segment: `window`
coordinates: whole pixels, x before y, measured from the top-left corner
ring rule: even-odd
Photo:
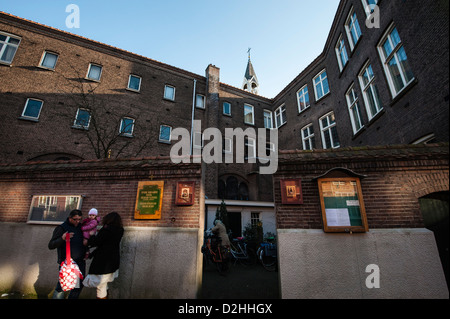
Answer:
[[[92,64],[90,64],[88,72],[87,78],[94,81],[100,81],[102,72],[102,67],[98,65]]]
[[[305,110],[310,107],[310,101],[309,97],[308,86],[306,85],[300,89],[297,93],[298,107],[299,113],[303,112]]]
[[[204,145],[204,137],[203,133],[199,132],[194,132],[193,141],[193,147],[197,149],[203,149]]]
[[[175,87],[167,85],[165,86],[164,95],[164,99],[171,100],[171,101],[175,101]]]
[[[227,102],[224,102],[223,105],[223,113],[224,115],[228,115],[231,116],[231,103]]]
[[[250,105],[246,104],[244,104],[244,120],[245,124],[249,124],[253,125],[254,123],[254,107]]]
[[[172,127],[165,125],[161,125],[160,128],[159,141],[162,142],[167,143],[171,143],[171,135]]]
[[[52,224],[60,224],[68,218],[70,212],[75,209],[81,209],[82,200],[82,196],[63,196],[57,195],[53,196],[44,195],[40,196],[33,196],[27,223]]]
[[[122,136],[126,136],[129,137],[133,136],[135,120],[131,118],[123,118],[121,121],[119,134]]]
[[[402,42],[396,27],[393,24],[388,30],[386,34],[382,39],[378,47],[379,53],[388,81],[393,98],[397,96],[403,89],[413,82],[414,76],[411,68]]]
[[[315,89],[315,93],[316,101],[318,101],[319,100],[330,92],[327,75],[326,70],[324,70],[316,76],[313,80]]]
[[[326,149],[335,148],[339,148],[340,146],[336,124],[335,120],[335,116],[333,112],[331,112],[326,115],[319,120],[321,131],[323,148]]]
[[[276,128],[278,128],[287,123],[286,114],[286,107],[285,105],[281,105],[275,112],[275,120]]]
[[[348,56],[347,51],[345,46],[345,42],[343,36],[341,35],[338,41],[335,49],[336,51],[337,58],[340,71],[342,71],[346,65],[349,59]]]
[[[345,24],[345,27],[350,45],[351,51],[353,51],[360,38],[362,34],[357,18],[356,13],[355,13],[353,8],[352,8]]]
[[[347,91],[346,96],[347,103],[349,110],[351,122],[352,123],[353,133],[355,134],[360,130],[361,130],[363,126],[361,116],[359,101],[356,91],[354,89],[354,85],[352,85],[350,89]]]
[[[315,149],[315,136],[313,126],[313,124],[309,124],[301,130],[303,147],[304,150],[311,150]]]
[[[276,152],[276,147],[275,143],[267,142],[266,145],[266,156],[270,156]]]
[[[206,103],[206,97],[203,95],[197,94],[196,97],[196,107],[198,108],[205,109]]]
[[[233,139],[229,138],[224,138],[223,143],[223,152],[227,154],[231,154],[233,151]]]
[[[251,212],[251,226],[254,227],[261,226],[260,217],[260,213],[258,212]]]
[[[126,87],[130,90],[138,92],[140,91],[142,78],[138,76],[134,75],[130,75],[129,78],[128,87]]]
[[[22,118],[36,120],[38,120],[42,109],[43,103],[43,101],[29,98],[26,102],[22,115]]]
[[[53,70],[55,69],[58,58],[58,56],[57,54],[45,51],[42,58],[40,65],[41,67]]]
[[[90,128],[89,127],[91,118],[90,111],[85,109],[78,109],[75,120],[74,125],[74,127],[86,129]]]
[[[244,153],[245,159],[255,159],[256,157],[256,141],[254,138],[246,137],[245,140],[245,155]]]
[[[374,80],[375,78],[372,67],[368,62],[363,68],[359,75],[359,79],[361,88],[363,92],[363,97],[365,105],[369,119],[369,122],[373,118],[382,110],[382,106],[380,101],[379,92]]]
[[[18,37],[4,33],[0,33],[0,63],[2,63],[11,64],[14,58],[16,52],[19,46],[21,39]]]
[[[367,15],[368,16],[370,16],[371,13],[373,13],[374,9],[378,2],[378,0],[362,0],[362,3],[364,8]]]
[[[273,127],[273,125],[272,112],[268,110],[264,110],[264,127],[267,129],[272,129]]]

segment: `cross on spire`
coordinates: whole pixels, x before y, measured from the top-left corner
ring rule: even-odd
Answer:
[[[249,48],[248,51],[247,50],[249,61],[251,58],[251,48]]]

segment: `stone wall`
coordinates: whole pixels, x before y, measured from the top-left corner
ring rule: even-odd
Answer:
[[[122,216],[125,227],[125,234],[122,242],[120,276],[111,286],[111,296],[121,298],[196,298],[201,286],[202,272],[202,255],[200,250],[203,240],[204,206],[204,196],[201,165],[191,164],[173,165],[168,158],[150,158],[138,160],[110,161],[81,161],[36,163],[0,166],[0,234],[3,244],[0,248],[0,291],[17,291],[47,297],[57,284],[58,268],[56,261],[56,251],[49,251],[47,247],[55,225],[39,225],[27,223],[32,195],[69,195],[79,194],[84,196],[82,210],[85,216],[92,207],[97,207],[101,217],[112,211],[116,211]],[[150,221],[134,220],[134,211],[138,182],[153,180],[165,181],[161,220]],[[195,181],[195,201],[193,206],[175,206],[176,185],[178,181]],[[84,289],[83,297],[95,296],[95,289]]]

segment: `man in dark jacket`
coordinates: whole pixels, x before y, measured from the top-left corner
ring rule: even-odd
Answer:
[[[62,224],[56,227],[53,233],[53,235],[47,247],[51,250],[57,249],[57,253],[58,257],[57,261],[59,266],[66,258],[66,235],[70,236],[70,243],[71,257],[78,265],[82,274],[85,275],[86,264],[84,259],[86,252],[86,248],[83,244],[83,236],[80,223],[82,218],[82,212],[79,210],[73,210],[69,215],[68,219]],[[57,286],[53,295],[53,299],[64,299],[64,293],[58,280]],[[80,288],[76,288],[71,291],[68,298],[71,299],[77,299],[79,296],[83,287],[83,286],[80,280]]]

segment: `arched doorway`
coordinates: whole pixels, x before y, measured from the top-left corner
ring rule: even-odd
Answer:
[[[423,216],[425,227],[434,233],[440,257],[447,283],[449,287],[449,212],[449,191],[445,192],[441,192],[430,194],[419,199],[420,207]]]

